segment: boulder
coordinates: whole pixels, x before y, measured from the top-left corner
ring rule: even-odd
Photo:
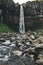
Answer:
[[[0,38],[0,42],[5,42],[5,39],[4,38]]]
[[[38,57],[39,60],[43,60],[43,54],[39,54]]]
[[[37,60],[36,63],[40,65],[43,65],[43,60]]]
[[[32,62],[32,60],[29,54],[27,53],[25,53],[22,58],[23,62],[24,60],[25,65],[32,65],[30,64],[34,65]]]
[[[4,40],[6,41],[1,44],[8,46],[11,44],[10,40]]]
[[[13,54],[18,56],[22,55],[22,51],[16,50],[11,52],[13,53]]]
[[[30,38],[33,40],[35,40],[35,36],[34,35],[30,35]]]
[[[11,42],[11,46],[10,44],[11,47],[16,47],[16,41]]]
[[[39,44],[43,43],[43,36],[39,36],[38,38],[33,41],[33,43],[39,43]]]

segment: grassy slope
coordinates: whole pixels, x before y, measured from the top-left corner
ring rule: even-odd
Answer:
[[[10,29],[8,26],[0,21],[0,32],[13,32],[15,30]],[[34,28],[36,29],[31,28],[33,29],[28,29],[28,30],[37,32],[39,30],[43,30],[43,27],[38,27],[40,28]]]
[[[12,30],[5,24],[0,21],[0,32],[11,32]]]

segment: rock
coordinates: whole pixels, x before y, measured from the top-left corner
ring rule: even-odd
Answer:
[[[34,60],[34,55],[30,55],[31,59]]]
[[[33,41],[29,36],[25,39],[27,39],[32,42]]]
[[[17,39],[20,40],[23,38],[21,36],[17,36]]]
[[[23,51],[24,50],[24,46],[26,45],[23,44],[18,48]]]
[[[2,14],[2,10],[0,8],[0,16]]]
[[[11,41],[15,41],[16,37],[10,37]]]
[[[25,44],[30,46],[30,42],[25,42],[27,43]]]
[[[41,36],[39,37],[40,43],[43,43],[43,36]]]
[[[35,40],[35,36],[34,35],[30,35],[30,38],[33,40]]]
[[[6,33],[1,33],[2,36],[6,36]]]
[[[9,46],[13,47],[16,47],[16,42],[15,41],[10,43],[12,44]]]
[[[1,55],[0,58],[0,62],[5,62],[9,60],[9,56],[7,55],[3,56],[5,55]]]
[[[5,39],[4,38],[0,38],[0,42],[5,42]]]
[[[31,48],[31,47],[23,51],[22,55],[25,53],[34,54],[35,50],[35,48]]]
[[[13,54],[18,56],[22,55],[22,51],[16,50],[11,52],[13,53]]]
[[[25,64],[22,59],[18,56],[14,56],[13,59],[13,61],[8,61],[8,63],[7,61],[8,65],[25,65]]]
[[[11,56],[10,51],[10,49],[8,47],[4,46],[0,46],[0,62],[4,62],[8,61],[10,56]]]
[[[42,48],[43,48],[43,43],[41,44],[36,44],[35,47]]]
[[[43,30],[38,30],[38,35],[43,36]]]
[[[31,65],[32,64],[32,60],[29,54],[27,53],[26,52],[23,56],[23,58],[22,58],[25,64],[26,65]]]
[[[23,8],[24,8],[25,23],[26,25],[25,26],[26,26],[26,29],[27,31],[32,28],[34,29],[35,27],[37,28],[41,26],[43,26],[43,17],[41,17],[38,19],[37,18],[34,18],[34,17],[37,17],[38,16],[38,17],[42,15],[43,16],[42,13],[43,13],[43,2],[40,3],[40,2],[31,2],[29,1],[23,4]],[[8,0],[7,1],[5,0],[5,1],[0,1],[1,4],[0,4],[0,9],[1,9],[0,14],[1,14],[1,11],[2,11],[3,15],[0,15],[0,18],[2,16],[4,23],[6,23],[10,27],[16,31],[18,31],[18,26],[19,26],[19,14],[20,14],[20,6],[19,3],[14,3],[13,0],[12,1],[9,0],[9,1]],[[40,11],[36,10],[36,9],[39,9]],[[2,9],[2,7],[4,8]],[[5,12],[7,13],[5,14]],[[39,5],[41,5],[39,6]],[[36,6],[38,6],[36,7]],[[6,4],[6,5],[5,4]],[[33,18],[32,18],[33,17]],[[37,21],[38,21],[38,22]],[[37,25],[37,26],[36,26]]]
[[[25,65],[25,64],[22,60],[18,58],[19,59],[15,59],[14,62],[15,65]]]
[[[22,46],[22,43],[20,42],[19,41],[18,46]]]
[[[43,65],[43,60],[37,60],[36,63],[40,65]]]
[[[7,46],[11,44],[10,40],[4,40],[6,41],[2,43],[2,44]]]
[[[22,39],[26,39],[26,35],[24,33],[22,36]]]
[[[43,54],[39,54],[38,57],[39,60],[43,60]]]
[[[36,47],[43,47],[43,37],[41,35],[40,37],[33,41],[32,44]]]

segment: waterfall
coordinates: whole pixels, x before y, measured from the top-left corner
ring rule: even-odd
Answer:
[[[22,33],[20,34],[25,33],[25,28],[24,19],[24,15],[23,6],[21,4],[20,9],[20,19],[19,28],[19,32]]]

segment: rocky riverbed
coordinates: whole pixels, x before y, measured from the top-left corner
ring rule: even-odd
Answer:
[[[25,27],[27,32],[30,28],[31,31],[31,27],[33,29],[36,29],[42,27],[43,29],[43,1],[39,2],[37,1],[31,1],[33,2],[29,1],[23,4],[24,13]],[[0,21],[5,23],[5,24],[9,26],[9,28],[13,29],[18,32],[20,19],[20,4],[18,3],[14,3],[13,0],[0,0]],[[37,26],[36,27],[36,25],[37,25]]]
[[[38,33],[34,32],[29,31],[29,32],[24,33],[26,34],[12,33],[0,33],[0,65],[43,65],[43,35],[42,35],[37,32]],[[40,32],[42,33],[41,30]]]

